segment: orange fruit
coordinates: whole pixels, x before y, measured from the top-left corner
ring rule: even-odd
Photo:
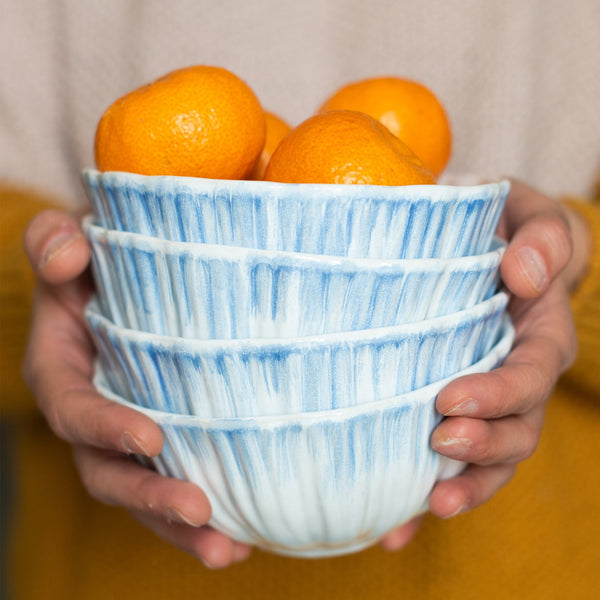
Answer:
[[[452,135],[449,121],[443,106],[433,92],[419,82],[393,77],[376,77],[355,82],[342,87],[321,106],[319,112],[340,109],[360,111],[368,114],[382,123],[396,136],[406,143],[423,161],[429,167],[436,177],[443,171],[450,157],[452,146]]]
[[[341,110],[316,115],[306,120],[288,134],[277,147],[266,168],[264,180],[292,183],[326,183],[389,185],[435,184],[435,178],[426,166],[409,148],[378,121],[364,113]]]
[[[95,162],[100,171],[115,170],[150,175],[170,175],[228,179],[242,179],[250,173],[259,157],[265,140],[265,122],[261,105],[250,87],[230,71],[218,67],[199,65],[177,70],[116,100],[104,113],[98,124],[95,140]]]
[[[265,111],[264,115],[266,126],[266,136],[264,145],[259,159],[249,177],[250,179],[259,180],[263,178],[266,167],[274,151],[281,141],[291,130],[291,126],[279,117],[271,112]]]

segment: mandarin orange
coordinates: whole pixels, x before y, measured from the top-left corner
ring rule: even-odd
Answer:
[[[278,116],[268,111],[265,111],[266,135],[265,142],[260,156],[254,168],[249,177],[250,179],[259,180],[263,178],[266,167],[274,151],[281,141],[291,130],[291,126]]]
[[[264,180],[291,183],[325,183],[391,185],[434,184],[436,179],[422,161],[401,141],[376,119],[357,111],[336,110],[310,117],[289,133],[278,146],[267,166]]]
[[[172,175],[227,179],[242,179],[250,173],[259,158],[265,140],[265,120],[260,102],[247,84],[228,70],[218,67],[198,65],[177,70],[116,100],[103,114],[97,128],[95,140],[95,158],[98,169],[103,171],[114,170],[150,175]]]
[[[358,111],[366,113],[380,121],[397,137],[407,144],[431,170],[437,178],[446,166],[450,157],[452,146],[452,137],[449,119],[443,106],[434,93],[423,85],[417,82],[396,77],[376,77],[351,83],[342,87],[323,103],[318,112],[341,109]]]

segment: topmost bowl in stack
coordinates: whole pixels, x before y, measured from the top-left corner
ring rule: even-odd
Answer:
[[[489,250],[509,188],[509,181],[470,186],[429,185],[409,186],[387,186],[308,184],[285,184],[257,181],[220,180],[163,176],[151,177],[127,173],[86,170],[84,180],[98,225],[110,229],[133,232],[169,240],[350,257],[383,259],[446,258],[480,254]]]
[[[86,223],[98,293],[86,313],[99,351],[98,384],[105,394],[148,412],[161,426],[168,442],[155,464],[161,472],[192,480],[205,489],[213,509],[212,525],[235,538],[280,553],[301,556],[320,556],[349,552],[374,543],[379,536],[424,510],[434,481],[455,474],[462,465],[439,456],[429,448],[429,435],[440,419],[433,406],[442,384],[463,373],[494,368],[508,352],[514,334],[506,313],[507,295],[499,289],[499,266],[506,243],[493,237],[510,186],[507,181],[475,186],[426,185],[397,187],[300,184],[142,176],[125,173],[86,171],[83,176],[94,214]]]

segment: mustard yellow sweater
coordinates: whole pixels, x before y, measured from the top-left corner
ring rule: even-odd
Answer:
[[[581,352],[577,363],[562,379],[548,407],[541,443],[533,457],[520,465],[514,479],[483,507],[447,521],[428,516],[413,542],[399,553],[388,553],[376,547],[351,556],[321,560],[288,559],[256,551],[248,562],[220,571],[209,571],[191,557],[165,543],[137,523],[123,509],[102,505],[89,497],[78,480],[69,447],[55,438],[36,411],[33,400],[20,380],[20,365],[25,343],[33,279],[21,249],[21,236],[26,222],[44,203],[7,189],[1,196],[2,216],[0,356],[2,413],[10,426],[12,472],[14,479],[8,576],[13,600],[210,599],[390,599],[586,599],[600,598],[598,567],[600,563],[600,480],[598,464],[600,442],[600,205],[574,203],[591,224],[595,249],[590,271],[573,298]]]

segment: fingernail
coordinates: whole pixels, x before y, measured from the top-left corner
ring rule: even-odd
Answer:
[[[167,508],[165,512],[168,523],[177,523],[187,525],[194,527],[199,527],[203,524],[195,522],[190,518],[176,508]]]
[[[479,406],[478,401],[472,398],[468,398],[447,411],[445,411],[444,415],[457,415],[466,416],[474,414],[478,410]]]
[[[441,518],[445,519],[449,519],[463,513],[468,511],[468,506],[466,502],[462,504],[455,510],[455,511],[450,514],[443,517]]]
[[[205,559],[203,558],[200,559],[200,560],[207,569],[212,570],[216,570],[217,568],[217,567],[213,565]]]
[[[129,454],[141,454],[145,456],[151,456],[150,452],[143,442],[142,442],[132,434],[129,432],[124,432],[121,437],[121,443],[125,450]]]
[[[432,445],[433,449],[449,457],[458,458],[464,455],[472,446],[472,441],[467,438],[446,438],[432,441]]]
[[[545,262],[539,252],[529,247],[523,247],[518,250],[517,254],[519,262],[524,273],[528,279],[537,291],[541,291],[546,283],[547,278]]]
[[[62,232],[53,237],[44,248],[41,259],[38,265],[39,270],[43,270],[47,265],[76,241],[82,237],[82,233]]]

